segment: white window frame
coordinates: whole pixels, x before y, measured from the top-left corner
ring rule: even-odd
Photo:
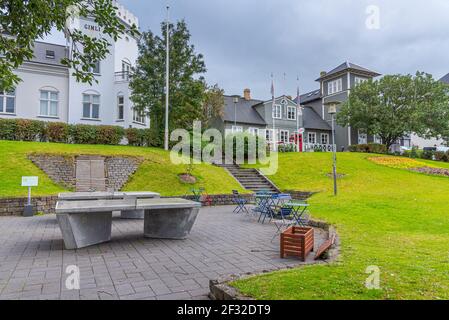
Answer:
[[[368,79],[366,78],[359,77],[355,77],[355,84],[356,86],[364,82],[368,81]]]
[[[83,93],[83,97],[82,104],[83,104],[82,111],[82,119],[91,120],[100,120],[101,99],[101,95],[94,93]],[[87,105],[88,102],[89,106],[89,116],[87,117],[85,116],[84,111],[84,106],[85,102]],[[98,117],[93,117],[93,110],[95,105],[98,105]],[[98,103],[94,103],[94,97],[98,97]],[[85,97],[89,97],[89,101],[87,102],[86,102]]]
[[[307,133],[308,140],[307,140],[309,144],[316,144],[316,132],[308,132],[308,135]],[[313,142],[310,140],[312,140],[311,138],[313,135]]]
[[[16,115],[16,90],[14,89],[11,91],[1,91],[0,89],[0,99],[2,102],[2,109],[0,110],[0,114]],[[14,108],[13,112],[9,112],[5,109],[7,108],[7,103],[8,99],[13,99]]]
[[[59,116],[59,92],[54,90],[46,89],[42,89],[40,90],[39,91],[39,116],[42,117],[58,118]],[[51,106],[52,102],[57,104],[56,105],[56,114],[51,114]],[[46,113],[43,113],[41,108],[43,102],[46,103]],[[43,100],[42,95],[43,94],[45,93],[47,97]],[[56,94],[56,99],[52,99],[52,94]]]
[[[374,135],[373,139],[374,143],[381,144],[382,144],[382,140],[380,136],[376,135]]]
[[[251,126],[248,130],[249,133],[255,136],[259,136],[260,134],[260,129],[258,128],[252,127]]]
[[[324,145],[328,145],[329,143],[329,134],[327,133],[321,133],[321,144]],[[325,138],[325,139],[322,138],[326,137]]]
[[[328,95],[330,95],[338,93],[343,91],[342,84],[342,78],[340,78],[335,80],[329,81],[328,86]]]
[[[101,75],[101,62],[99,61],[93,64],[95,64],[95,67],[89,67],[89,71],[96,75]]]
[[[126,60],[122,60],[122,80],[129,80],[129,78],[131,71],[131,64]]]
[[[287,119],[290,120],[297,120],[297,116],[298,110],[297,110],[298,108],[294,106],[287,106]],[[293,115],[293,117],[290,116]]]
[[[272,115],[273,119],[282,119],[282,106],[280,105],[275,105],[273,106]]]
[[[137,110],[133,108],[133,122],[138,124],[145,125],[146,123],[146,117],[144,113],[145,112],[140,112]]]
[[[289,143],[289,134],[290,134],[288,130],[280,130],[280,134],[279,141],[285,144],[285,143]]]
[[[266,129],[265,138],[267,142],[274,142],[274,136],[273,131],[274,133],[273,129]]]
[[[242,133],[243,131],[243,127],[241,126],[237,126],[233,125],[231,129],[232,133]]]
[[[358,142],[359,146],[361,144],[367,144],[368,142],[368,136],[367,134],[362,132],[359,129],[358,134]]]
[[[125,104],[125,99],[124,95],[120,94],[117,97],[117,119],[118,121],[122,121],[124,120]],[[122,99],[122,102],[120,102],[120,99]],[[122,116],[120,118],[120,112]]]

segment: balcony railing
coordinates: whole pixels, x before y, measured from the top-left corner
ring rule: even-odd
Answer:
[[[129,71],[125,71],[123,72],[115,72],[115,82],[128,82],[130,81],[131,73]]]
[[[332,152],[335,147],[335,144],[334,146],[330,144],[319,144],[309,143],[305,143],[304,147],[304,151],[307,152]]]

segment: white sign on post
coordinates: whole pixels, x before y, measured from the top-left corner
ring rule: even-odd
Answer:
[[[31,176],[29,177],[22,177],[22,187],[37,187],[38,185],[38,177],[35,177]]]
[[[298,131],[299,134],[303,134],[305,131],[305,129],[304,128],[300,128]]]

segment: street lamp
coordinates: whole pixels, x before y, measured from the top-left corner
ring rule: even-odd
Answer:
[[[331,116],[332,128],[332,138],[333,160],[333,170],[334,190],[334,194],[336,197],[337,193],[337,160],[335,140],[335,116],[337,112],[337,106],[342,102],[335,101],[331,101],[324,104],[328,108],[328,112]]]
[[[234,96],[233,103],[234,101],[234,127],[238,126],[237,125],[236,115],[237,113],[237,105],[239,102],[239,96]],[[235,127],[234,130],[236,130]]]

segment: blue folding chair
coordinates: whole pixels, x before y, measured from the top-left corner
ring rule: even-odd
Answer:
[[[241,196],[237,190],[233,190],[233,201],[236,206],[236,207],[233,212],[236,213],[244,212],[249,213],[247,207],[246,209],[247,200],[242,197]]]

